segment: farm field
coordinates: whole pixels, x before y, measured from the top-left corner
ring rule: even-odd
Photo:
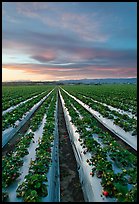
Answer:
[[[88,202],[137,202],[137,87],[133,84],[114,84],[110,85],[63,85],[57,86],[53,85],[11,86],[3,86],[2,89],[2,202]],[[74,194],[74,191],[78,193],[72,197],[70,193]],[[60,110],[63,111],[62,117]],[[72,165],[69,165],[67,161]]]

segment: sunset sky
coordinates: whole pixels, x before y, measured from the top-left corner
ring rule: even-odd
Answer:
[[[92,78],[92,79],[101,78],[119,78],[136,77],[137,73],[137,3],[133,2],[80,2],[27,2],[3,2],[2,5],[2,81],[25,80],[30,80],[34,81],[39,80],[58,80]]]

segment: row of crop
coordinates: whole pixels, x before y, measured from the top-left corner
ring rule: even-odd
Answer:
[[[123,141],[134,149],[137,150],[137,134],[135,137],[131,137],[132,132],[126,132],[121,128],[114,124],[112,120],[105,118],[98,112],[94,110],[80,100],[75,97],[67,92],[63,89],[64,92],[66,93],[72,98],[85,108],[89,113],[92,113],[90,114],[98,120],[96,121],[98,121],[109,130],[113,133],[119,138],[123,140]]]
[[[137,114],[137,87],[136,85],[128,84],[112,84],[110,85],[97,85],[99,86],[93,85],[89,85],[63,86],[63,88],[64,88],[71,93],[76,96],[79,94],[80,95],[84,94],[83,95],[91,97],[91,98],[100,102],[105,103],[114,107],[119,108],[122,110],[126,111],[130,111],[134,114]]]
[[[51,94],[43,104],[42,106],[41,104],[41,106],[38,110],[36,114],[35,112],[35,116],[37,117],[32,117],[30,121],[30,128],[31,128],[33,132],[37,130],[39,125],[40,125],[40,121],[42,121],[44,114],[48,108],[48,104],[50,104],[53,99],[55,92],[52,92]]]
[[[11,107],[12,106],[19,104],[19,103],[24,101],[28,99],[45,91],[49,92],[53,88],[55,87],[51,86],[40,86],[36,85],[38,86],[2,86],[2,110],[5,110]]]
[[[32,99],[32,100],[27,102],[24,104],[20,105],[15,109],[9,113],[7,113],[1,117],[3,118],[2,121],[2,130],[6,130],[4,129],[11,127],[9,126],[14,126],[14,124],[16,121],[21,119],[26,112],[27,112],[36,104],[46,95],[48,94],[44,93],[36,98]]]
[[[14,180],[18,178],[20,176],[19,169],[23,164],[23,158],[28,152],[27,148],[28,148],[33,137],[33,132],[32,134],[31,132],[26,135],[21,137],[21,136],[19,135],[21,138],[17,145],[16,145],[15,149],[13,153],[9,153],[5,156],[2,157],[2,200],[4,200],[8,195],[6,191],[6,189],[10,184],[14,182]]]
[[[31,132],[21,137],[20,134],[18,136],[22,138],[20,140],[16,145],[14,151],[5,156],[3,156],[2,161],[2,178],[3,196],[3,200],[6,195],[7,197],[7,193],[3,193],[5,192],[5,188],[9,186],[20,174],[19,172],[19,168],[23,165],[23,157],[27,154],[29,153],[27,149],[29,146],[34,134]],[[33,131],[35,131],[39,126],[45,113],[46,113],[50,103],[51,103],[52,97],[52,93],[48,98],[42,105],[35,113],[31,121],[30,128]],[[37,125],[36,127],[35,121],[37,121]],[[40,116],[41,113],[41,118]],[[34,121],[34,126],[33,124]]]
[[[62,93],[63,97],[67,108],[72,119],[72,123],[76,126],[78,131],[80,135],[80,139],[81,145],[85,148],[83,153],[90,152],[92,156],[90,160],[87,160],[88,165],[92,166],[92,172],[90,172],[90,175],[93,176],[96,174],[98,178],[101,178],[101,184],[104,188],[103,194],[112,197],[116,197],[118,202],[119,201],[127,202],[131,201],[132,202],[136,200],[137,180],[136,157],[128,151],[126,150],[113,139],[108,133],[103,131],[98,125],[96,120],[80,105],[73,99],[63,92]],[[73,108],[71,104],[75,106],[80,113],[76,112]],[[121,171],[115,173],[115,167]],[[82,120],[79,116],[79,113],[83,117]],[[98,137],[97,141],[95,137],[96,133]]]
[[[10,112],[17,108],[19,106],[26,103],[26,102],[30,101],[35,98],[38,97],[38,96],[43,94],[45,92],[43,92],[39,94],[27,99],[28,100],[25,100],[19,103],[14,106],[12,106],[6,110],[2,111],[2,116],[5,115],[5,114]]]
[[[89,98],[93,100],[95,102],[97,102],[101,104],[111,108],[112,109],[114,109],[119,112],[123,114],[125,114],[129,115],[133,117],[134,115],[134,118],[137,114],[137,109],[136,105],[137,105],[135,101],[135,105],[131,106],[129,107],[131,108],[126,108],[126,105],[121,108],[120,105],[118,107],[118,103],[117,101],[117,106],[114,105],[113,107],[111,103],[111,106],[110,103],[108,104],[105,103],[97,100],[94,100],[93,97],[85,93],[84,94],[82,93],[78,93],[77,95]]]
[[[54,139],[55,119],[54,115],[56,98],[55,96],[54,99],[50,105],[47,115],[46,119],[46,123],[44,127],[44,131],[42,137],[42,138],[39,144],[39,147],[36,148],[36,158],[35,160],[31,162],[28,175],[26,175],[24,180],[22,184],[19,185],[17,191],[17,195],[18,197],[22,197],[25,202],[37,202],[41,201],[41,197],[45,197],[48,195],[47,188],[47,173],[48,173],[51,162],[51,157],[52,157],[51,153],[52,149],[52,143]]]
[[[121,114],[118,112],[114,110],[110,110],[108,107],[101,104],[97,102],[95,102],[88,98],[85,98],[81,96],[82,97],[77,97],[86,104],[90,106],[93,109],[99,112],[103,117],[113,120],[114,124],[118,125],[119,126],[125,130],[126,132],[131,131],[132,131],[132,135],[137,135],[137,123],[136,119],[132,118],[131,119],[128,115],[124,114]]]
[[[110,108],[107,108],[109,107],[103,105],[98,102],[96,102],[92,101],[92,99],[87,97],[87,98],[82,95],[79,95],[75,97],[79,98],[78,99],[82,101],[94,110],[98,112],[104,117],[112,120],[114,124],[118,125],[119,126],[127,132],[131,131],[132,133],[132,135],[137,135],[137,123],[136,119],[132,118],[129,117],[129,116],[125,114],[121,114],[118,112],[114,110],[110,110]]]

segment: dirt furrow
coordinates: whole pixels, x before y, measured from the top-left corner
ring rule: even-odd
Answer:
[[[65,122],[64,115],[61,104],[60,98],[59,97],[58,104],[58,119],[59,139],[59,148],[60,168],[60,186],[61,198],[61,202],[85,202],[83,196],[83,194],[81,186],[77,169],[76,158],[75,160],[74,154],[70,141],[66,126]]]

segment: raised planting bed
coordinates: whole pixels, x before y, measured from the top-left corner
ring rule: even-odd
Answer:
[[[101,123],[108,129],[112,132],[118,137],[120,138],[134,149],[137,150],[137,136],[132,137],[130,132],[126,132],[121,128],[118,126],[112,123],[114,122],[109,119],[105,118],[98,112],[94,110],[84,103],[78,99],[67,92],[63,89],[62,89],[65,93],[75,100],[81,105],[88,111]]]
[[[22,198],[16,196],[16,191],[19,185],[23,182],[25,177],[28,173],[30,165],[33,159],[34,161],[36,157],[36,149],[38,146],[38,144],[42,136],[43,130],[46,120],[46,114],[44,114],[44,116],[40,126],[39,127],[33,134],[34,134],[34,137],[30,144],[30,146],[28,148],[28,153],[27,155],[23,157],[23,164],[21,168],[19,169],[20,175],[7,189],[8,195],[8,200],[7,198],[6,202],[23,202]],[[27,133],[31,131],[30,127],[27,131]]]
[[[28,99],[44,92],[48,92],[47,93],[53,89],[55,87],[51,85],[51,86],[46,85],[38,86],[39,85],[31,86],[26,85],[28,86],[21,85],[17,86],[6,86],[8,85],[4,86],[3,84],[2,89],[2,109],[3,111],[8,109],[9,108],[14,106]]]
[[[2,116],[5,115],[5,114],[10,112],[15,109],[19,106],[29,101],[30,101],[35,98],[44,93],[46,92],[42,92],[42,93],[39,94],[29,98],[28,99],[21,102],[14,106],[9,107],[8,109],[2,112]],[[46,93],[46,94],[47,94],[48,93]]]
[[[20,129],[30,118],[32,115],[37,109],[45,100],[51,93],[53,90],[50,92],[45,96],[36,104],[32,107],[22,119],[21,121],[17,121],[16,127],[11,127],[2,132],[2,147],[4,147],[7,143]]]
[[[83,95],[85,94],[80,94],[78,95],[77,95],[79,99],[80,97],[80,95],[83,97],[83,98],[87,98],[92,100],[90,101],[92,101],[102,105],[109,108],[108,111],[110,108],[110,110],[115,112],[113,113],[117,113],[117,112],[123,115],[125,115],[126,118],[126,115],[130,117],[128,118],[132,118],[137,119],[137,117],[135,115],[128,111],[125,111],[115,107],[113,107],[105,103],[103,103],[93,99],[91,98],[93,97],[87,96]],[[117,114],[116,115],[117,117]]]
[[[31,99],[33,100],[27,102],[24,104],[22,104],[19,106],[14,110],[9,113],[7,113],[3,116],[2,127],[3,132],[5,129],[11,127],[9,126],[13,126],[17,125],[16,122],[16,121],[20,120],[18,121],[22,120],[22,117],[25,116],[28,111],[30,111],[31,108],[46,96],[46,93],[43,93],[43,94],[34,99]]]
[[[79,95],[87,96],[88,97],[99,102],[104,103],[113,107],[117,108],[121,110],[130,112],[132,114],[137,115],[137,88],[136,84],[102,84],[98,86],[94,85],[71,85],[73,86],[66,85],[62,86],[63,88],[73,95],[78,98]]]
[[[42,139],[39,141],[38,146],[36,149],[36,155],[35,160],[31,161],[28,174],[25,177],[23,182],[18,186],[17,191],[17,196],[22,198],[24,202],[37,202],[42,201],[42,196],[43,198],[43,202],[48,201],[59,201],[59,172],[58,167],[59,169],[58,158],[58,144],[57,125],[55,124],[56,120],[55,105],[54,106],[56,99],[54,98],[51,103],[47,113],[46,119],[46,123],[44,127],[43,136],[42,134]]]
[[[17,143],[16,146],[13,151],[9,154],[3,157],[3,189],[7,187],[11,184],[20,176],[20,178],[21,180],[24,174],[27,169],[27,164],[28,160],[27,157],[24,161],[24,156],[28,154],[30,154],[28,157],[32,156],[34,150],[29,148],[30,144],[30,142],[32,147],[32,145],[34,146],[37,141],[35,141],[35,139],[31,144],[31,139],[34,137],[34,139],[40,134],[41,134],[42,129],[41,125],[40,127],[41,122],[44,127],[45,113],[46,113],[52,99],[53,93],[52,93],[50,97],[45,101],[44,102],[38,110],[37,108],[37,110],[33,116],[32,120],[35,121],[37,118],[38,125],[36,129],[36,124],[34,124],[34,127],[32,123],[31,123],[30,127],[25,136],[21,137],[20,142]],[[14,177],[12,177],[12,180],[8,175],[9,173],[9,169],[10,167],[12,169],[14,173]],[[23,172],[19,170],[21,166],[26,166],[23,168]],[[31,129],[38,131],[33,134]],[[7,161],[9,161],[8,166],[4,165],[7,164]],[[10,193],[11,193],[11,189],[13,187],[9,188]],[[15,163],[12,162],[13,158],[15,162]],[[13,199],[12,196],[10,196],[10,199]],[[40,115],[41,112],[41,117],[37,117]],[[39,132],[37,129],[39,128],[40,129]],[[16,165],[17,162],[20,165]],[[17,200],[13,200],[11,201],[15,201]],[[2,191],[5,192],[5,191],[6,190]],[[10,173],[12,173],[11,171]],[[16,171],[16,175],[15,173]],[[14,184],[13,186],[15,186]],[[6,195],[8,195],[7,193]],[[39,135],[40,136],[42,135]],[[10,166],[11,164],[11,167]],[[8,177],[8,180],[7,178]],[[5,179],[7,180],[4,180]]]
[[[102,103],[95,101],[88,97],[85,97],[81,95],[78,95],[77,98],[86,104],[91,108],[99,113],[104,117],[112,120],[112,122],[120,127],[126,132],[131,132],[131,135],[134,136],[136,132],[137,126],[137,121],[136,119],[132,117],[132,118],[130,117],[126,114],[122,114],[115,110],[111,110],[108,106],[102,104]]]
[[[37,111],[35,112],[34,117],[31,118],[30,123],[30,128],[33,132],[37,130],[40,124],[40,123],[42,120],[44,116],[44,114],[47,110],[49,108],[49,104],[50,104],[54,96],[55,92],[56,91],[52,92],[50,96],[46,99]]]
[[[23,164],[23,157],[28,154],[28,148],[33,137],[33,133],[30,132],[24,136],[22,136],[20,142],[16,144],[16,146],[14,152],[10,153],[2,157],[2,186],[3,192],[6,192],[6,188],[17,179],[20,175],[19,169]],[[6,193],[7,196],[5,198],[5,194],[2,194],[2,198],[3,200],[8,197],[8,194]]]
[[[76,102],[65,95],[64,99],[66,104],[65,104],[68,109],[68,112],[64,106],[64,100],[63,105],[65,113],[65,117],[67,121],[67,127],[69,127],[69,132],[71,135],[71,141],[74,145],[73,146],[76,150],[75,152],[77,160],[80,165],[81,161],[83,164],[79,166],[79,169],[86,168],[85,170],[87,173],[87,168],[84,163],[84,158],[86,155],[86,164],[88,164],[88,170],[91,166],[90,176],[94,179],[94,182],[90,188],[84,184],[83,185],[86,200],[102,202],[102,198],[111,198],[115,199],[108,202],[120,201],[125,202],[135,202],[137,198],[137,167],[136,169],[137,164],[136,157],[128,151],[123,149],[123,147],[116,142],[107,132],[102,131],[97,125],[97,121],[89,116],[91,115],[86,112],[84,108],[82,107]],[[73,111],[73,103],[82,117],[82,119],[79,118],[78,113]],[[96,185],[96,178],[102,181]],[[93,182],[93,180],[91,181],[86,179],[84,182],[89,183]],[[87,176],[81,176],[81,182]],[[75,124],[77,128],[77,131],[76,129],[73,124]],[[101,183],[102,188],[103,189],[99,188]],[[97,195],[97,196],[91,197],[91,195]],[[98,189],[101,190],[101,192],[98,192]],[[73,125],[69,122],[72,121]],[[63,97],[64,95],[63,91],[62,93]],[[82,172],[84,170],[78,170]],[[132,172],[134,168],[134,173]],[[95,190],[93,187],[95,185]],[[77,132],[79,133],[77,136]],[[98,193],[102,193],[101,195]],[[96,189],[97,185],[97,191]]]

